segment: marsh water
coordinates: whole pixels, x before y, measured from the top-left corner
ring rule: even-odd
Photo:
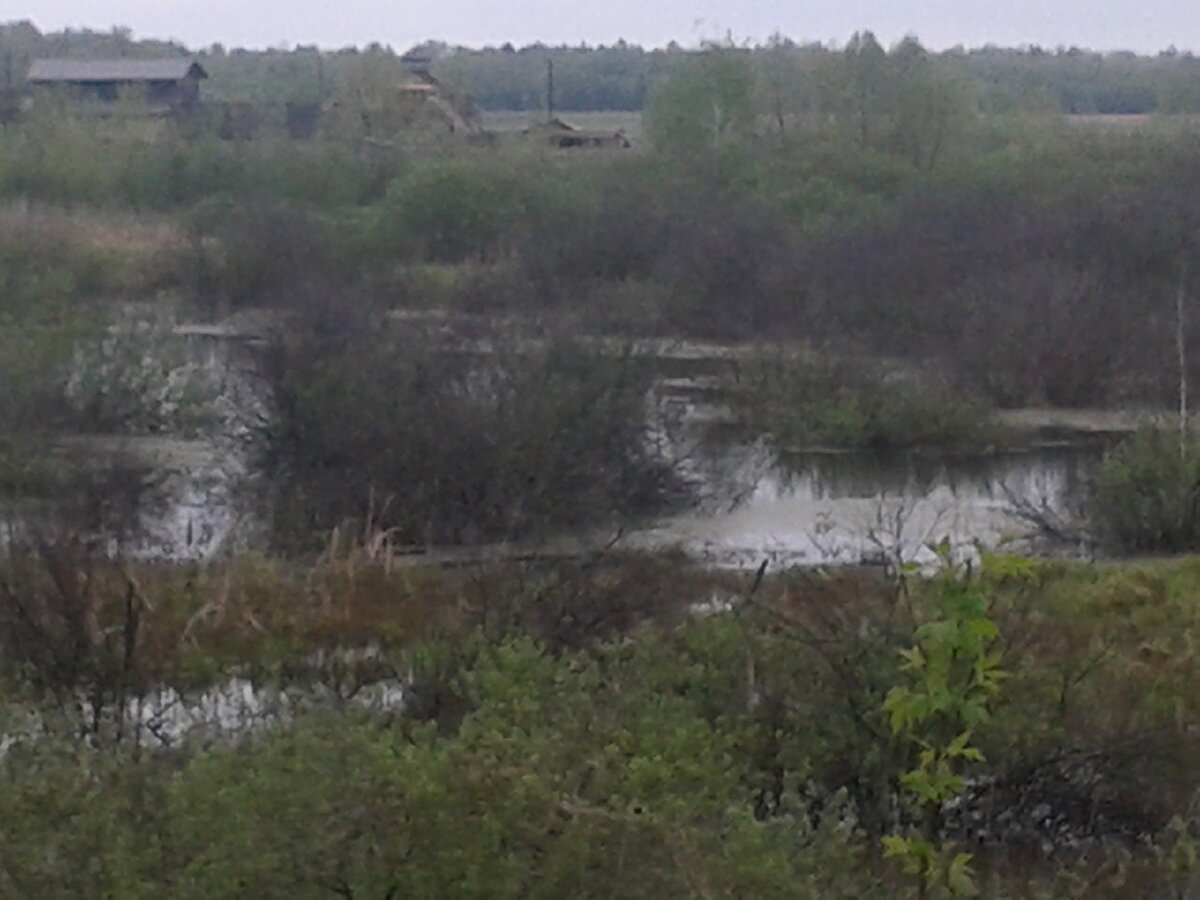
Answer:
[[[1028,552],[1033,548],[1036,529],[1029,512],[1058,521],[1068,520],[1081,498],[1088,471],[1102,450],[1095,441],[975,457],[941,457],[915,453],[815,453],[778,457],[761,445],[725,446],[709,462],[708,497],[693,510],[664,519],[636,536],[642,546],[677,546],[693,557],[718,567],[756,567],[766,560],[775,568],[788,566],[928,561],[937,543]]]
[[[1066,521],[1081,497],[1088,472],[1104,445],[1094,439],[972,457],[903,453],[812,453],[779,455],[765,442],[728,429],[726,412],[708,392],[712,382],[663,378],[647,398],[650,437],[695,487],[695,501],[657,518],[627,524],[623,546],[651,551],[678,549],[695,561],[716,568],[786,567],[911,562],[919,565],[937,559],[930,547],[944,541],[958,554],[1008,547],[1021,552],[1039,552],[1026,510]],[[63,451],[70,466],[85,460],[94,471],[111,474],[124,489],[99,483],[106,518],[90,520],[90,537],[114,555],[166,561],[202,561],[269,544],[270,538],[255,507],[255,486],[270,416],[270,397],[247,365],[234,366],[213,341],[205,338],[190,361],[214,387],[218,414],[207,429],[186,435],[79,438]],[[105,713],[147,745],[173,746],[188,739],[223,740],[288,719],[303,708],[349,704],[391,710],[402,707],[407,683],[398,676],[342,697],[301,685],[287,690],[236,679],[187,696],[163,687],[137,699],[133,707]],[[46,503],[9,500],[8,532],[50,513]],[[33,720],[0,740],[0,748],[45,726]],[[567,536],[574,544],[607,543],[611,536]],[[67,516],[92,513],[85,504],[69,503]],[[419,559],[434,559],[440,551],[432,547]],[[82,519],[65,522],[67,528],[82,526]]]
[[[722,404],[720,367],[728,362],[721,356],[687,360],[693,371],[659,378],[646,397],[650,437],[694,487],[695,501],[656,519],[625,523],[625,545],[646,550],[677,548],[693,559],[717,567],[756,567],[766,560],[776,567],[926,560],[934,543],[1032,551],[1030,510],[1055,521],[1066,521],[1081,499],[1088,470],[1100,454],[1105,441],[1095,438],[972,457],[906,453],[837,453],[775,454],[766,443],[729,429],[730,412]],[[82,439],[75,450],[103,470],[122,460],[143,473],[128,485],[134,493],[116,507],[120,514],[95,537],[113,553],[144,559],[199,561],[270,543],[252,497],[271,416],[271,396],[241,335],[235,342],[218,329],[176,329],[173,340],[184,344],[177,371],[207,390],[213,412],[209,426],[191,434]],[[564,535],[564,540],[587,544],[593,536]]]
[[[626,546],[648,550],[680,549],[691,559],[719,568],[753,568],[768,560],[773,567],[927,561],[931,543],[1036,552],[1030,510],[1060,522],[1068,519],[1081,498],[1089,469],[1102,450],[1093,442],[974,457],[941,457],[924,454],[816,453],[780,457],[761,441],[692,444],[686,465],[696,489],[695,501],[659,518],[634,523],[623,540]],[[196,440],[153,439],[126,444],[158,469],[140,486],[137,501],[127,504],[125,521],[106,537],[111,546],[132,557],[179,561],[209,559],[268,541],[247,494],[253,470],[244,457]]]

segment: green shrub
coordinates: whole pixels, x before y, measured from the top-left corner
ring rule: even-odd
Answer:
[[[474,259],[485,261],[500,253],[502,243],[519,225],[527,200],[526,189],[507,167],[466,162],[427,163],[414,168],[389,187],[387,201],[391,214],[383,225],[420,249],[424,259],[437,262],[454,262]]]
[[[1099,538],[1116,548],[1128,552],[1189,552],[1200,550],[1200,438],[1191,431],[1181,443],[1178,433],[1168,430],[1149,430],[1130,438],[1105,455],[1097,468],[1091,489],[1091,520]]]
[[[442,345],[428,332],[383,324],[349,310],[328,310],[291,338],[275,357],[272,371],[279,415],[274,437],[274,463],[286,499],[280,523],[325,529],[365,514],[372,499],[387,504],[381,525],[397,528],[405,541],[434,542],[508,538],[601,522],[655,508],[673,492],[671,469],[651,451],[644,437],[646,374],[634,358],[598,358],[570,340],[552,339],[543,345],[524,344],[494,333],[481,336],[474,349]]]
[[[164,867],[162,828],[165,824],[167,778],[170,773],[161,764],[141,762],[124,753],[102,754],[81,758],[79,748],[59,734],[33,743],[6,748],[4,771],[0,775],[0,802],[6,813],[0,820],[0,893],[14,897],[151,897],[165,888],[169,874]],[[14,720],[0,716],[8,727]]]
[[[9,441],[36,433],[44,433],[66,412],[62,389],[68,375],[76,340],[97,333],[103,321],[105,303],[126,279],[120,258],[111,258],[85,245],[69,227],[48,217],[31,214],[6,216],[0,223],[0,382],[5,386],[0,395],[0,418]]]
[[[84,748],[70,708],[45,709],[36,729],[26,731],[29,667],[11,665],[0,700],[0,729],[14,735],[0,770],[0,893],[16,896],[442,896],[689,896],[699,884],[712,896],[875,897],[902,885],[880,883],[877,836],[895,832],[899,790],[926,796],[930,844],[988,835],[973,851],[983,896],[1021,896],[1054,883],[1056,896],[1174,895],[1194,872],[1194,831],[1183,818],[1196,783],[1197,563],[1099,568],[988,557],[978,573],[903,584],[869,573],[794,573],[766,580],[737,614],[630,622],[604,635],[584,620],[596,607],[583,596],[569,610],[583,639],[542,646],[516,628],[492,640],[479,630],[429,628],[427,617],[462,615],[470,600],[450,585],[410,608],[421,575],[371,568],[361,559],[349,581],[297,576],[284,564],[258,565],[253,573],[156,570],[90,571],[111,605],[98,624],[118,636],[109,614],[127,615],[129,575],[148,600],[138,659],[158,673],[164,654],[209,654],[248,678],[265,670],[237,666],[273,645],[298,661],[335,646],[327,629],[355,609],[356,623],[341,635],[379,647],[362,672],[414,674],[404,715],[374,716],[343,705],[360,681],[338,665],[320,672],[313,713],[294,691],[314,672],[290,683],[296,717],[228,743],[128,754],[108,743]],[[1018,829],[1034,821],[1046,824],[1052,855],[1043,859]],[[1092,828],[1113,857],[1076,856],[1068,849]],[[117,642],[92,648],[119,679],[129,677]],[[499,599],[464,574],[485,603],[544,604],[541,591]],[[908,844],[905,855],[932,882],[932,850]],[[968,890],[962,859],[945,858],[950,889]],[[51,630],[64,651],[81,652],[71,629]],[[412,623],[374,645],[376,623]],[[439,681],[441,705],[422,704],[428,681]],[[55,591],[86,583],[64,568]],[[1012,677],[994,698],[998,662]],[[39,642],[13,636],[27,653],[42,653]],[[621,593],[602,572],[593,586]],[[88,628],[87,609],[66,609]]]
[[[922,447],[953,450],[980,449],[999,437],[990,425],[988,408],[969,397],[955,396],[946,389],[905,381],[887,381],[884,377],[853,369],[849,363],[785,355],[755,360],[744,374],[736,399],[750,427],[770,434],[774,442],[783,449],[810,449],[816,447],[889,450]]]
[[[302,285],[326,277],[332,265],[330,231],[325,224],[307,211],[263,197],[241,200],[225,195],[196,206],[188,218],[189,247],[182,264],[186,279],[196,295],[207,301],[236,307],[263,304],[286,306]]]
[[[242,744],[140,759],[118,754],[75,755],[60,734],[26,742],[8,751],[0,778],[0,891],[13,896],[323,897],[332,895],[508,898],[690,896],[700,884],[712,896],[865,897],[878,896],[850,810],[833,800],[818,818],[799,797],[771,821],[757,820],[743,800],[733,732],[702,717],[687,696],[653,695],[637,680],[642,660],[613,658],[605,664],[582,655],[552,656],[526,639],[498,644],[467,668],[460,683],[473,708],[451,734],[412,724],[389,725],[351,712],[303,718],[285,729],[246,739]]]

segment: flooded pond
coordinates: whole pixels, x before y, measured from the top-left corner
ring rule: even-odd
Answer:
[[[726,430],[734,416],[725,405],[726,358],[719,356],[683,360],[696,371],[668,374],[668,351],[657,347],[661,371],[647,396],[648,440],[696,486],[699,500],[682,512],[630,526],[622,545],[647,550],[678,548],[696,560],[717,567],[756,567],[767,559],[774,567],[928,560],[929,544],[948,539],[952,545],[1035,552],[1040,548],[1028,540],[1032,525],[1017,509],[1035,509],[1065,520],[1082,499],[1087,470],[1102,452],[1104,440],[1080,431],[1080,443],[968,458],[950,458],[919,454],[815,453],[778,457],[761,441],[731,438]],[[183,342],[183,351],[165,380],[202,386],[208,425],[192,433],[82,439],[75,450],[107,470],[117,458],[131,460],[150,474],[122,506],[122,523],[89,533],[114,555],[169,561],[204,561],[271,542],[252,499],[272,415],[271,390],[259,375],[253,343],[217,328],[174,328],[172,340]],[[563,540],[588,547],[589,537],[563,534]],[[459,548],[450,553],[480,554],[484,548]]]
[[[1101,453],[1101,447],[1095,443],[970,458],[937,458],[919,454],[805,454],[778,460],[760,445],[743,446],[696,465],[705,472],[709,494],[697,508],[661,521],[634,536],[635,545],[648,548],[678,547],[690,556],[717,567],[748,568],[769,560],[772,567],[889,562],[928,562],[934,555],[928,546],[946,539],[954,546],[1031,551],[1032,524],[1019,509],[1035,509],[1065,520],[1081,499],[1088,470]]]
[[[624,539],[623,546],[650,551],[678,549],[699,562],[719,568],[755,568],[767,559],[773,568],[889,562],[928,562],[933,555],[928,546],[948,539],[952,546],[1035,552],[1045,548],[1030,539],[1036,527],[1021,510],[1037,510],[1054,520],[1069,521],[1083,498],[1088,470],[1101,454],[1103,446],[1095,442],[968,458],[940,458],[922,454],[813,453],[779,458],[760,442],[696,444],[682,465],[697,487],[698,499],[685,510],[634,527]],[[148,440],[130,442],[143,460],[154,461],[158,474],[130,502],[120,533],[105,534],[103,542],[115,554],[144,559],[203,561],[269,541],[244,496],[248,473],[244,458],[201,441]],[[563,535],[566,544],[588,545],[588,539]]]

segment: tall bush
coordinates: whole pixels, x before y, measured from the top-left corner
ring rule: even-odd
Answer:
[[[1126,552],[1188,552],[1200,550],[1200,438],[1191,431],[1182,442],[1177,434],[1164,430],[1149,430],[1132,437],[1105,455],[1097,469],[1091,493],[1092,520],[1100,538]]]
[[[511,538],[568,526],[592,524],[657,506],[671,492],[673,480],[669,467],[655,456],[645,439],[644,377],[634,359],[597,357],[570,340],[554,339],[543,345],[520,344],[493,334],[472,348],[441,346],[431,335],[361,318],[349,321],[335,313],[324,316],[316,330],[294,337],[275,355],[273,375],[280,417],[274,440],[276,470],[284,481],[283,519],[324,529],[366,513],[369,505],[387,503],[380,522],[413,542]]]

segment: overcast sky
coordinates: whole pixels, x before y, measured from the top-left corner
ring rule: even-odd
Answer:
[[[116,25],[130,26],[138,37],[176,38],[196,48],[218,41],[228,46],[264,47],[314,43],[329,47],[378,42],[401,48],[428,38],[474,46],[505,43],[610,43],[620,38],[647,45],[662,45],[674,39],[687,46],[731,32],[737,40],[765,38],[777,30],[795,39],[845,40],[857,29],[870,28],[887,44],[911,32],[931,47],[1031,44],[1154,51],[1173,45],[1182,50],[1200,50],[1200,0],[734,0],[724,3],[713,0],[427,0],[71,0],[0,0],[0,21],[29,18],[44,31],[76,26],[106,29]]]

